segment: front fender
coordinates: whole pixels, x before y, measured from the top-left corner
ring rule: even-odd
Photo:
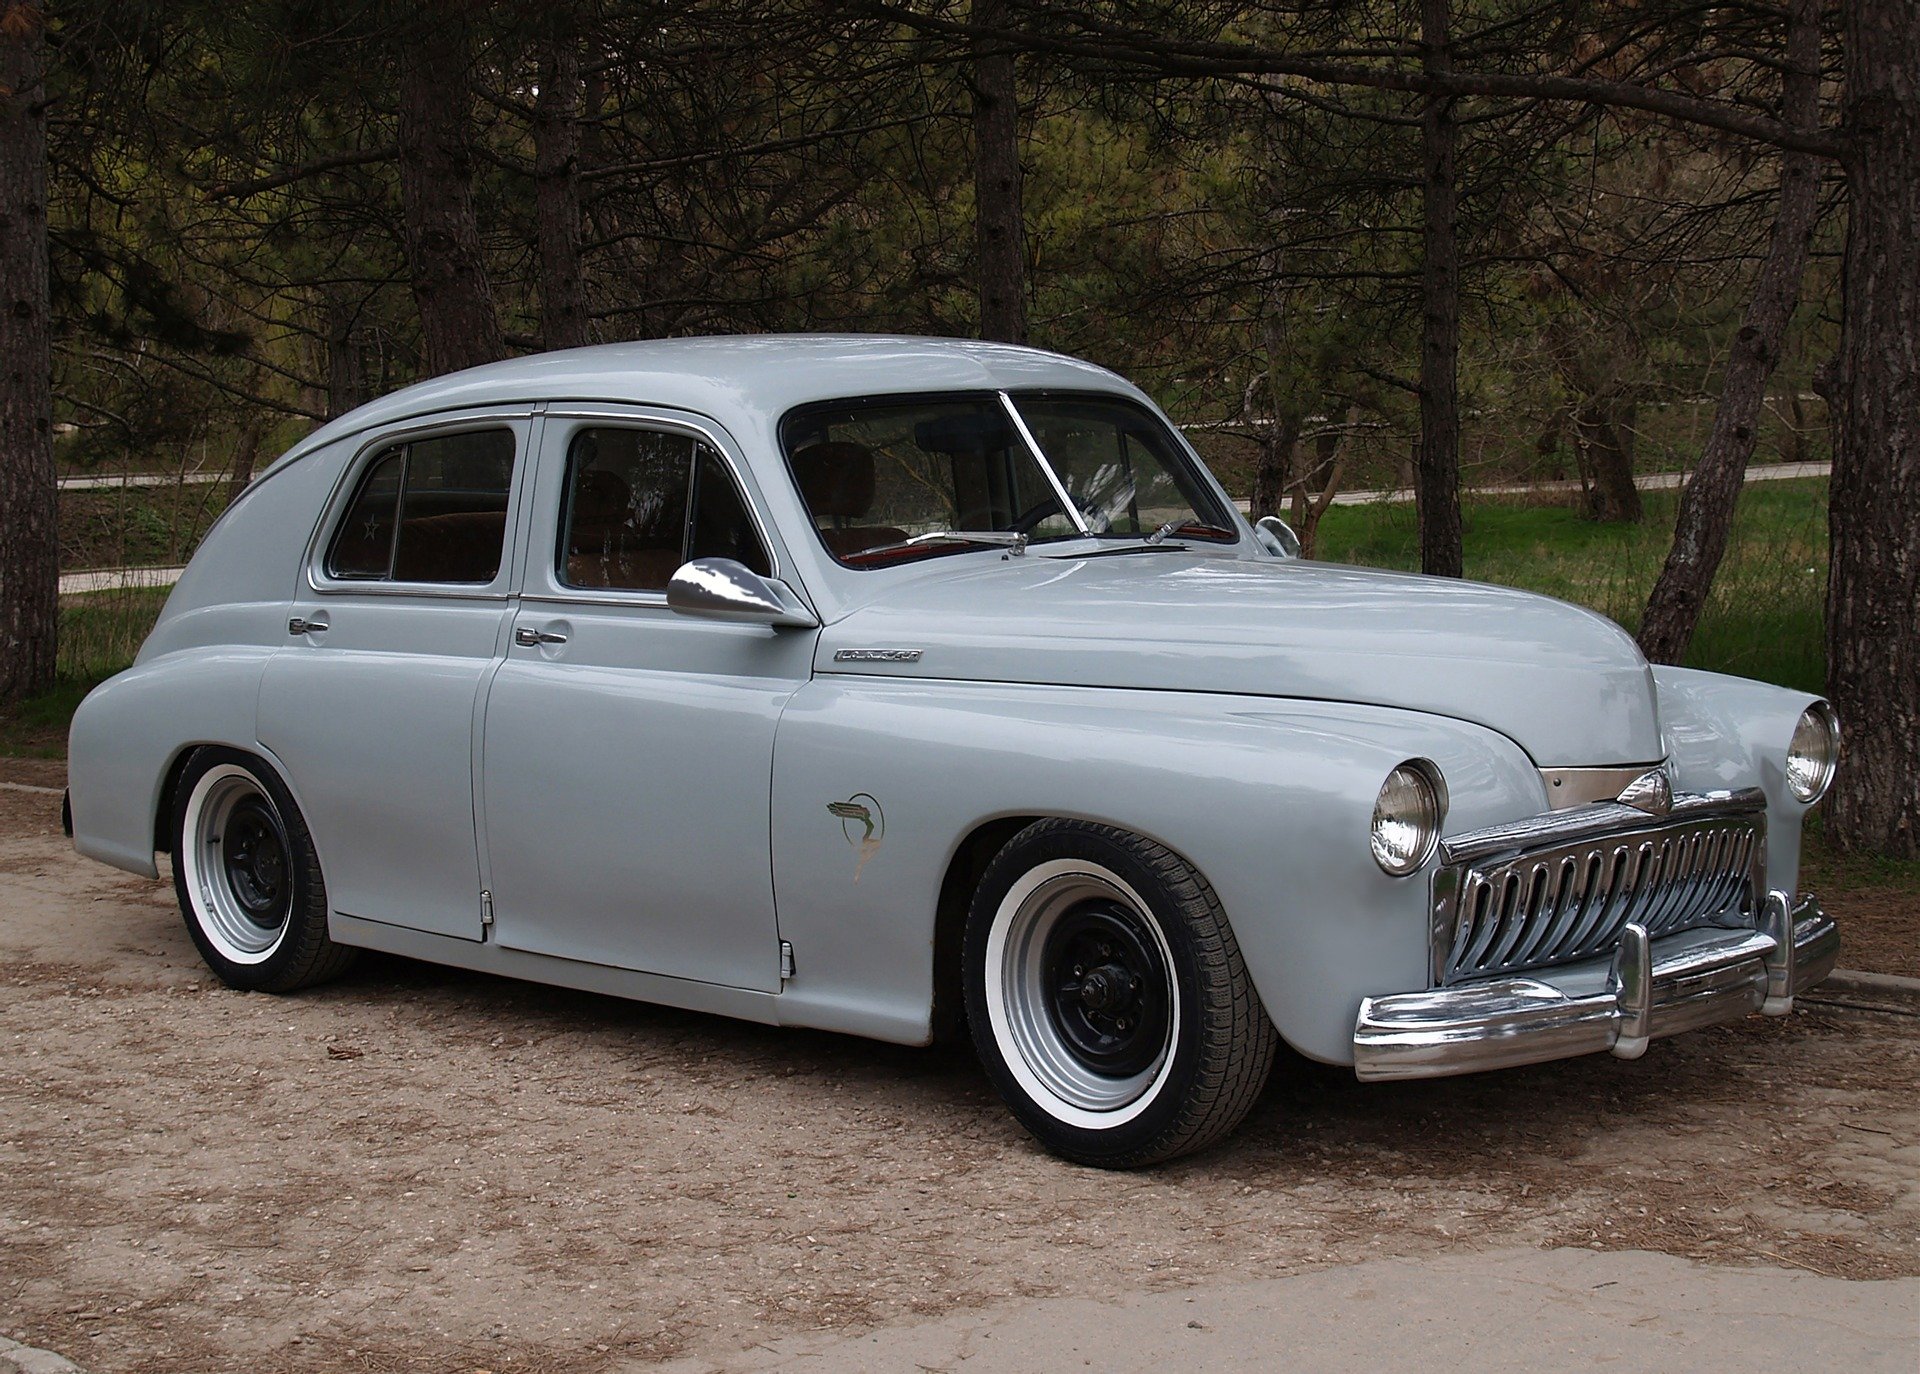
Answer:
[[[1810,807],[1793,796],[1786,782],[1785,760],[1795,727],[1807,706],[1821,699],[1807,693],[1727,675],[1658,665],[1654,670],[1663,735],[1676,789],[1697,792],[1758,786],[1765,792],[1768,808],[1767,886],[1792,894],[1797,891],[1802,822]]]
[[[1446,778],[1451,800],[1447,831],[1470,829],[1544,809],[1541,776],[1517,744],[1478,725],[1401,710],[1221,695],[822,676],[799,691],[784,714],[775,745],[772,840],[780,935],[795,946],[796,976],[781,996],[782,1020],[916,1043],[930,1038],[936,905],[948,865],[964,839],[985,822],[1010,816],[1064,816],[1111,824],[1155,839],[1181,854],[1209,879],[1229,915],[1256,988],[1282,1036],[1299,1051],[1328,1062],[1350,1063],[1352,1026],[1361,997],[1428,985],[1428,873],[1391,879],[1371,859],[1368,828],[1378,788],[1391,768],[1412,756],[1432,759]],[[877,841],[862,863],[862,829],[828,808],[862,794],[876,803]]]

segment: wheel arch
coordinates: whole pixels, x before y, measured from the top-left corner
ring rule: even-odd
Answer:
[[[933,1035],[936,1042],[956,1042],[964,1036],[965,1023],[961,960],[962,940],[972,898],[992,860],[1014,836],[1031,825],[1049,817],[1042,815],[998,816],[977,822],[955,845],[944,874],[936,904],[932,955]]]

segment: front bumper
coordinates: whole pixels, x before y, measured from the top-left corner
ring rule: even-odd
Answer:
[[[1643,1054],[1649,1040],[1761,1012],[1779,1016],[1791,1010],[1794,996],[1824,979],[1836,964],[1840,943],[1837,927],[1810,895],[1794,903],[1776,890],[1765,897],[1758,929],[1695,929],[1652,940],[1641,925],[1628,924],[1613,960],[1593,960],[1578,965],[1424,991],[1362,999],[1354,1034],[1355,1074],[1368,1082],[1440,1077],[1533,1063],[1607,1050],[1627,1059]]]

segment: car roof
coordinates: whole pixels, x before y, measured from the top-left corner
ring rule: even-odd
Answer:
[[[271,466],[275,470],[326,444],[361,431],[436,412],[515,403],[593,401],[672,407],[710,416],[742,436],[767,430],[785,411],[805,402],[845,397],[936,391],[1017,388],[1092,389],[1140,394],[1116,374],[1087,362],[1036,349],[986,341],[905,336],[829,334],[715,336],[612,344],[537,354],[490,364],[430,379],[363,405],[314,431]]]

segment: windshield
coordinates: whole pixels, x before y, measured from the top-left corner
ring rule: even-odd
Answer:
[[[1008,397],[1041,451],[1033,453],[1000,394],[828,402],[795,410],[783,423],[783,443],[797,486],[824,547],[845,567],[868,568],[991,547],[1018,545],[1017,534],[1035,545],[1097,536],[1136,540],[1163,530],[1180,539],[1236,542],[1233,524],[1165,427],[1147,411],[1117,398],[1034,394]],[[1070,514],[1058,497],[1064,488],[1076,509]]]

